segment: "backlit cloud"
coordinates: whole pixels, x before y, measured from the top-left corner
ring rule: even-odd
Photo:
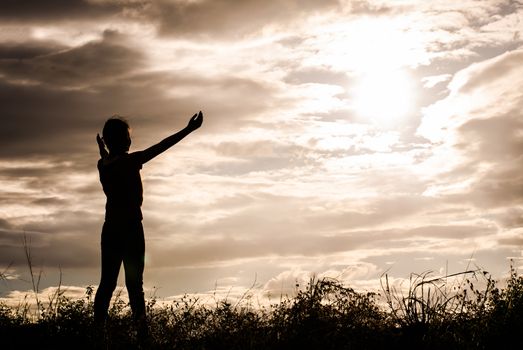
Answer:
[[[54,1],[3,1],[0,5],[0,238],[0,271],[9,266],[9,278],[0,293],[12,301],[28,290],[24,235],[29,239],[33,262],[47,272],[41,286],[51,293],[56,289],[59,266],[74,295],[86,286],[99,283],[99,238],[104,212],[104,198],[96,169],[98,154],[95,139],[109,115],[124,115],[132,124],[133,150],[143,149],[185,126],[190,116],[202,109],[206,117],[203,127],[141,170],[145,192],[143,205],[147,252],[145,287],[159,286],[162,296],[175,296],[187,292],[205,295],[218,285],[219,293],[230,291],[239,299],[256,277],[262,296],[293,293],[313,276],[337,278],[360,289],[377,288],[384,272],[397,281],[413,272],[465,269],[472,259],[498,277],[508,270],[508,259],[520,259],[523,215],[523,139],[522,2],[504,0],[468,1],[330,1],[280,0],[270,1],[104,0]]]

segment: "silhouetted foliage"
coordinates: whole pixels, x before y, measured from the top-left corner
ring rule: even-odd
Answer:
[[[429,274],[413,275],[406,294],[390,286],[386,275],[383,279],[383,294],[359,293],[332,279],[313,280],[293,298],[285,298],[275,305],[254,307],[249,297],[233,304],[223,299],[210,306],[193,297],[188,296],[164,306],[158,306],[155,297],[147,301],[147,318],[150,331],[148,338],[141,338],[125,302],[118,296],[111,307],[106,328],[100,328],[93,321],[92,288],[88,288],[84,299],[70,300],[59,290],[47,305],[40,304],[37,316],[24,303],[15,309],[0,304],[0,333],[3,349],[20,349],[34,347],[54,349],[291,349],[388,349],[392,348],[441,349],[489,349],[510,344],[512,348],[521,348],[523,341],[518,332],[523,327],[523,277],[518,276],[514,268],[511,272],[506,288],[500,289],[487,273],[482,271],[467,271],[459,285],[446,285],[445,277],[429,279]],[[474,286],[482,281],[481,290]]]

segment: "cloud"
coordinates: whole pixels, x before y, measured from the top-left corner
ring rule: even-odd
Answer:
[[[46,306],[51,302],[56,302],[58,296],[75,300],[86,297],[87,287],[71,286],[63,285],[59,287],[49,287],[39,290],[37,294],[32,290],[16,290],[10,291],[4,296],[0,297],[0,302],[1,302],[15,309],[26,306],[30,308],[28,311],[36,313],[36,307],[37,297],[39,302]]]
[[[72,19],[92,19],[97,17],[114,15],[121,11],[121,4],[125,3],[127,6],[136,1],[120,1],[74,0],[48,0],[44,1],[34,0],[26,0],[22,1],[14,0],[3,0],[0,4],[0,19],[5,22],[22,22],[26,21],[33,22],[68,21]]]
[[[304,68],[292,71],[282,80],[290,84],[304,84],[308,83],[327,84],[339,85],[343,86],[347,85],[349,80],[346,73],[342,72],[337,72],[322,68],[318,67],[311,67],[307,68]]]
[[[210,220],[206,223],[191,227],[179,222],[174,223],[166,233],[152,232],[150,244],[153,267],[212,267],[236,265],[243,261],[255,261],[261,259],[283,259],[291,257],[302,257],[306,259],[327,259],[337,254],[367,251],[367,254],[398,254],[409,251],[424,251],[428,245],[437,248],[438,254],[455,251],[450,241],[469,246],[475,240],[491,237],[497,233],[497,227],[482,224],[458,225],[420,225],[413,227],[404,227],[392,224],[387,229],[379,228],[381,222],[368,222],[366,226],[360,228],[348,222],[335,228],[317,220],[313,223],[306,219],[312,214],[302,207],[292,208],[286,206],[292,202],[288,200],[275,211],[247,200],[242,206],[234,206],[223,210],[234,214],[222,219]],[[199,240],[192,238],[197,233]],[[243,229],[250,224],[249,231]]]
[[[276,25],[284,25],[290,22],[298,21],[304,17],[322,11],[335,10],[338,6],[338,0],[319,1],[309,0],[277,0],[271,1],[247,0],[239,2],[232,0],[218,0],[206,1],[161,1],[153,2],[148,14],[149,19],[159,23],[159,32],[164,35],[171,35],[191,37],[215,37],[224,38],[231,37],[235,38],[261,31],[265,28]]]
[[[350,9],[351,14],[360,15],[372,15],[377,16],[390,14],[396,11],[401,11],[407,8],[405,5],[400,2],[388,1],[362,0],[352,0],[354,1],[347,2]]]
[[[69,88],[79,88],[101,83],[124,75],[143,67],[143,58],[140,52],[125,45],[125,37],[113,31],[105,31],[102,40],[89,42],[81,46],[42,55],[35,55],[23,58],[18,57],[12,58],[4,58],[0,60],[0,72],[4,75],[5,79],[24,82],[28,84],[45,84]],[[35,48],[30,46],[25,51]],[[47,47],[49,51],[53,48]]]
[[[36,267],[55,268],[59,267],[68,268],[95,268],[99,262],[99,246],[88,242],[93,242],[93,236],[98,238],[101,227],[101,218],[90,212],[57,211],[39,218],[35,218],[22,225],[13,225],[8,229],[0,229],[0,265],[5,266],[10,265],[17,269],[22,268],[28,264],[24,251],[24,235],[28,239],[28,248],[31,252],[32,259],[31,263]]]
[[[110,115],[108,107],[98,103],[96,96],[81,91],[65,91],[50,89],[40,86],[27,86],[15,85],[0,81],[2,122],[3,126],[0,132],[1,137],[0,157],[5,158],[23,157],[25,159],[36,156],[56,159],[57,156],[67,154],[71,157],[77,155],[79,151],[87,151],[90,147],[87,138],[82,137],[91,129],[93,133],[96,129],[96,124],[102,124],[103,115]],[[97,123],[93,116],[99,119]]]
[[[432,88],[441,83],[448,81],[452,76],[453,75],[447,74],[443,74],[441,75],[431,76],[425,77],[421,80],[424,84],[423,86],[426,88]]]
[[[33,41],[19,42],[5,42],[0,44],[0,62],[5,62],[5,60],[23,60],[32,59],[39,56],[49,55],[65,49],[67,48],[55,42],[51,41],[31,40]]]
[[[200,165],[197,170],[199,172],[223,176],[237,176],[252,173],[268,173],[272,171],[288,171],[295,169],[307,167],[313,164],[320,165],[320,162],[314,160],[313,153],[322,153],[309,148],[300,146],[286,140],[279,140],[277,138],[267,138],[263,135],[264,138],[257,140],[253,139],[244,141],[225,141],[205,145],[217,156],[214,162]]]
[[[291,297],[297,294],[301,287],[306,287],[313,277],[314,274],[309,271],[305,271],[297,269],[293,270],[287,271],[282,272],[276,276],[267,281],[263,287],[264,292],[268,296],[275,296],[277,297],[282,296],[286,296]]]
[[[428,2],[424,1],[225,1],[125,1],[119,0],[59,1],[39,2],[11,2],[1,2],[0,67],[0,183],[4,189],[0,196],[0,265],[13,262],[18,271],[25,263],[21,242],[24,232],[31,237],[34,259],[48,268],[60,265],[73,273],[67,277],[82,285],[98,276],[99,239],[104,201],[95,166],[98,156],[94,138],[108,116],[117,113],[129,118],[133,129],[133,150],[144,148],[186,125],[187,118],[201,108],[207,116],[203,128],[143,169],[145,220],[150,281],[178,290],[208,290],[208,280],[247,284],[256,270],[272,292],[279,293],[283,281],[292,291],[296,278],[306,282],[312,272],[358,282],[362,287],[392,261],[403,271],[444,264],[445,258],[460,261],[474,249],[495,266],[517,247],[522,193],[522,92],[521,49],[499,54],[517,43],[518,12],[499,1]],[[423,110],[418,135],[409,135],[418,115],[394,131],[376,130],[368,121],[355,119],[350,103],[351,78],[373,67],[420,67],[427,90],[420,89],[421,98],[433,104]]]
[[[382,272],[376,265],[366,262],[355,262],[353,263],[333,268],[320,269],[315,271],[305,270],[298,268],[283,271],[270,279],[262,286],[258,292],[262,295],[269,298],[282,296],[287,297],[294,297],[300,291],[306,290],[310,284],[324,279],[331,280],[335,280],[345,286],[361,289],[364,293],[370,291],[368,281],[372,280],[375,282]],[[373,287],[377,285],[374,282]]]
[[[498,242],[500,245],[507,246],[515,248],[515,251],[521,251],[521,246],[523,246],[523,238],[521,234],[521,232],[517,232],[517,233],[507,237],[504,237],[500,238]],[[518,259],[522,259],[519,256]],[[520,226],[521,228],[521,223]]]
[[[129,47],[125,36],[113,31],[105,31],[102,40],[92,41],[78,47],[68,48],[49,41],[26,41],[18,44],[8,43],[0,44],[0,81],[2,122],[0,156],[6,158],[41,156],[56,161],[56,157],[67,154],[69,158],[80,158],[79,153],[88,151],[90,146],[88,141],[103,122],[103,119],[115,113],[123,102],[118,103],[116,94],[108,95],[88,89],[98,85],[110,83],[142,67],[143,61],[141,53]],[[84,164],[90,161],[84,157]]]
[[[255,122],[258,115],[268,110],[278,99],[278,90],[263,83],[247,79],[230,77],[222,79],[168,72],[149,73],[127,76],[135,69],[136,57],[116,54],[112,46],[101,43],[89,44],[79,49],[73,56],[80,61],[75,64],[73,59],[65,63],[54,58],[44,63],[26,63],[33,68],[34,75],[29,74],[30,70],[20,69],[9,73],[21,79],[42,80],[43,84],[27,85],[0,80],[1,102],[0,112],[3,119],[3,126],[0,132],[0,156],[6,158],[37,156],[51,158],[56,161],[75,160],[86,166],[91,162],[87,157],[96,157],[96,149],[93,145],[94,135],[99,132],[106,118],[116,113],[128,117],[135,131],[134,149],[148,146],[184,126],[190,116],[201,108],[208,116],[203,133],[217,134]],[[114,53],[103,59],[90,62],[90,56],[100,53],[99,49]],[[192,96],[178,96],[173,90],[194,90]],[[86,86],[81,89],[63,89],[63,85]],[[77,65],[79,70],[73,75],[67,75],[68,70],[74,70]],[[57,64],[54,71],[51,63],[56,60]],[[112,66],[119,66],[115,71]]]
[[[523,70],[519,63],[523,58],[523,50],[515,50],[475,64],[455,74],[449,85],[450,95],[423,110],[424,114],[418,133],[435,143],[441,143],[440,149],[445,148],[453,154],[452,158],[461,160],[447,172],[453,173],[452,180],[458,182],[456,170],[463,164],[471,165],[460,169],[460,178],[469,182],[451,196],[456,201],[466,201],[483,208],[513,205],[523,202],[523,177],[519,174],[522,165],[523,137],[523,125],[522,121],[523,96],[521,92],[523,88]],[[444,182],[443,177],[435,182]]]
[[[514,207],[502,212],[495,217],[501,225],[506,228],[518,228],[523,227],[523,208],[519,207]]]
[[[472,129],[474,125],[478,127],[481,123],[473,120],[489,119],[499,117],[498,121],[505,119],[514,119],[522,102],[519,87],[523,85],[520,62],[523,57],[523,50],[514,50],[482,62],[474,64],[456,73],[448,86],[450,91],[448,96],[424,109],[422,121],[418,129],[418,134],[434,142],[441,142],[445,139],[449,142],[457,142],[456,135],[460,127]],[[468,122],[472,122],[468,126],[464,125]]]
[[[502,97],[503,92],[509,93],[513,91],[512,86],[504,84],[509,81],[518,85],[521,84],[521,78],[518,78],[518,73],[521,69],[519,63],[523,56],[523,49],[507,52],[488,60],[474,64],[467,68],[457,73],[455,77],[448,87],[456,94],[469,94],[467,95],[481,94],[488,95],[492,99],[498,99]],[[483,101],[479,100],[474,102],[479,103],[483,106],[487,105],[489,101]],[[514,97],[513,93],[506,97]]]

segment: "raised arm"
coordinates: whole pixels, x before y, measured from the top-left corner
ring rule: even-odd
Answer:
[[[99,150],[100,155],[102,159],[106,158],[108,156],[108,152],[105,147],[105,145],[102,139],[99,134],[97,134],[96,139],[98,144]]]
[[[193,115],[189,121],[188,125],[183,129],[176,133],[166,138],[160,142],[144,150],[135,153],[142,165],[165,151],[180,141],[192,132],[199,128],[202,124],[203,120],[203,115],[201,111],[198,113]]]

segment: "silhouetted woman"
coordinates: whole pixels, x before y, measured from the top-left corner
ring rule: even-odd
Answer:
[[[105,218],[101,236],[101,281],[95,296],[94,309],[95,321],[99,324],[104,324],[107,317],[110,300],[113,292],[116,287],[119,270],[123,261],[125,272],[125,280],[134,320],[145,326],[145,306],[143,288],[143,279],[145,246],[141,207],[143,194],[140,173],[142,165],[168,149],[201,126],[203,119],[202,111],[192,117],[185,128],[154,145],[142,151],[128,153],[131,143],[130,126],[123,118],[111,118],[106,121],[103,130],[103,139],[97,134],[97,139],[101,158],[98,162],[99,175],[103,190],[107,198]]]

